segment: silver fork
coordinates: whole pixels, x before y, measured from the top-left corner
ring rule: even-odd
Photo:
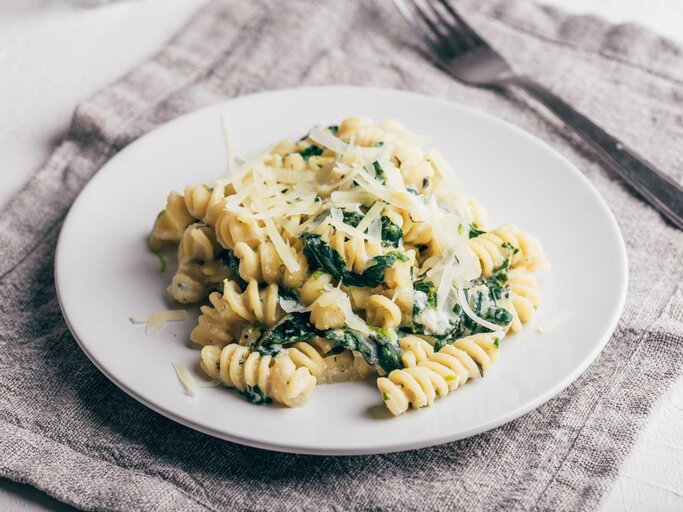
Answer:
[[[393,0],[405,19],[428,47],[439,65],[452,76],[469,85],[492,88],[509,87],[519,87],[540,102],[579,134],[593,149],[603,162],[619,175],[678,228],[683,230],[683,188],[642,157],[588,119],[560,98],[533,80],[514,71],[505,59],[474,31],[446,0]]]

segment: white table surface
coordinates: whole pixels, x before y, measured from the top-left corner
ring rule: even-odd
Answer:
[[[3,0],[0,4],[0,114],[0,208],[23,185],[45,160],[67,129],[74,106],[154,53],[206,0],[120,0],[109,3],[96,0]],[[622,469],[613,489],[601,506],[601,512],[628,511],[683,511],[683,378],[657,403],[648,425]],[[600,15],[615,22],[632,21],[638,22],[683,43],[683,1],[677,0],[545,0],[571,11]],[[31,487],[0,478],[0,510],[27,512],[73,510]]]

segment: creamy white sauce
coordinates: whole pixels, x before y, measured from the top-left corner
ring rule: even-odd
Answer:
[[[431,307],[422,311],[415,319],[419,324],[423,326],[425,330],[425,334],[436,334],[438,335],[446,333],[452,326],[451,322],[454,317],[453,312],[443,311],[437,311]]]
[[[415,289],[414,294],[414,305],[418,310],[422,310],[426,307],[428,299],[428,295],[424,292]]]

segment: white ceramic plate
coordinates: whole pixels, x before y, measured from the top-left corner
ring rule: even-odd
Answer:
[[[125,392],[163,415],[202,432],[239,443],[279,451],[321,454],[360,454],[389,452],[435,445],[477,434],[509,421],[541,405],[575,380],[597,356],[615,327],[623,306],[627,284],[627,263],[624,243],[612,214],[595,189],[571,163],[542,142],[508,123],[460,105],[412,93],[368,88],[334,87],[284,90],[242,97],[188,114],[144,136],[112,159],[90,182],[74,204],[64,224],[58,246],[55,272],[61,308],[76,339],[93,363]],[[129,316],[167,309],[165,291],[171,271],[159,275],[157,259],[146,250],[145,239],[169,191],[224,174],[225,152],[219,118],[227,112],[236,128],[237,147],[247,156],[275,141],[304,134],[314,123],[332,124],[352,114],[369,115],[375,119],[396,118],[416,132],[428,135],[455,167],[466,187],[488,208],[493,225],[513,222],[541,239],[554,270],[541,277],[542,303],[533,322],[521,334],[505,339],[498,362],[485,378],[468,384],[430,407],[390,419],[385,413],[373,381],[319,386],[308,406],[298,409],[253,406],[234,392],[223,388],[202,389],[194,398],[184,395],[171,364],[179,361],[202,377],[198,368],[199,350],[188,341],[196,316],[185,322],[168,324],[158,336],[146,337],[143,326],[130,324]],[[550,333],[539,335],[534,324],[567,309],[574,316]]]

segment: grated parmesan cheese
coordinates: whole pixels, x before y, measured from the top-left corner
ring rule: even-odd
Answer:
[[[357,226],[357,229],[362,232],[363,232],[369,227],[373,220],[380,217],[382,211],[386,204],[382,202],[376,202],[365,215],[362,219]]]
[[[458,295],[459,303],[466,315],[471,318],[475,322],[492,331],[500,331],[501,326],[488,321],[478,316],[471,308],[468,302],[463,290],[459,288],[458,291]]]
[[[355,237],[377,243],[381,242],[381,234],[379,238],[372,239],[369,234],[364,233],[357,228],[345,223],[337,218],[331,217],[330,218],[329,224],[339,231],[343,232],[351,237]]]
[[[199,387],[196,381],[191,373],[186,367],[179,363],[173,363],[173,367],[180,382],[187,394],[194,396]]]
[[[146,324],[145,330],[145,334],[149,336],[157,334],[164,326],[166,322],[175,321],[181,321],[186,320],[188,316],[186,310],[167,310],[144,315],[140,315],[132,317],[129,319],[132,324]]]
[[[381,230],[382,226],[381,221],[381,217],[378,216],[373,219],[369,226],[367,231],[368,239],[372,241],[376,241],[376,243],[381,243],[382,239],[382,234]]]
[[[362,160],[376,160],[377,156],[384,152],[383,148],[369,148],[356,146],[351,143],[347,143],[337,137],[327,130],[319,126],[314,126],[310,131],[309,138],[318,144],[333,151],[340,156],[348,154],[352,154]]]
[[[278,231],[272,219],[267,217],[264,221],[266,231],[281,259],[289,271],[293,273],[300,270],[300,266],[296,259],[292,254],[289,247],[285,242]]]
[[[284,298],[284,297],[280,296],[279,299],[280,306],[285,313],[300,312],[304,312],[308,309],[298,302],[294,300]]]

